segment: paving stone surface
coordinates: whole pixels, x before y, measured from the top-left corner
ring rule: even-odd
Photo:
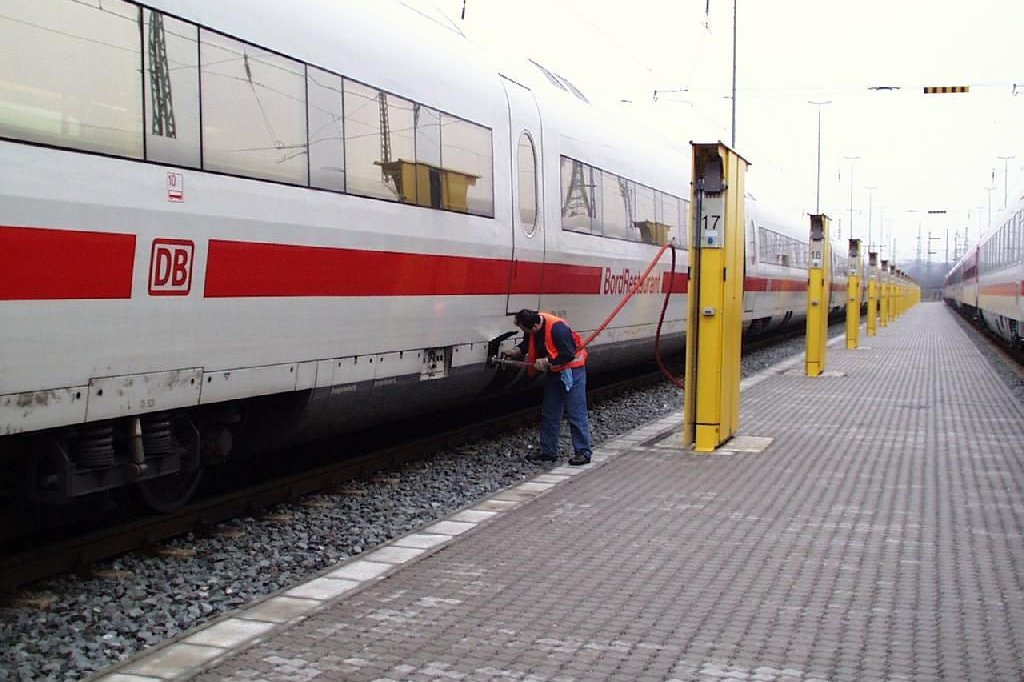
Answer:
[[[740,435],[771,439],[766,448],[723,456],[694,454],[670,443],[681,416],[608,449],[604,460],[353,590],[307,617],[222,659],[197,677],[206,682],[253,680],[756,680],[760,681],[969,680],[1024,680],[1024,411],[942,305],[924,303],[854,350],[829,348],[827,376],[811,378],[781,371],[743,391]]]

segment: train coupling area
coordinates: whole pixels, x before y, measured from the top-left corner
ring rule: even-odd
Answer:
[[[507,367],[526,368],[532,367],[533,363],[520,360],[516,360],[499,356],[493,356],[489,358],[488,364],[491,366]]]

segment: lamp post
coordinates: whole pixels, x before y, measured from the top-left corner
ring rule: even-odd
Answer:
[[[737,0],[733,0],[733,30],[732,53],[732,86],[731,109],[732,123],[731,140],[731,146],[735,151],[736,147],[736,98],[737,76]]]
[[[854,201],[854,191],[853,176],[854,162],[860,159],[860,156],[844,156],[845,159],[850,161],[850,176],[849,180],[850,184],[850,201],[849,212],[850,216],[849,225],[849,238],[853,239],[854,237],[853,223]]]
[[[817,117],[817,162],[816,185],[816,206],[815,213],[820,215],[820,196],[821,174],[821,107],[825,105],[831,104],[831,101],[809,101],[808,103],[818,106]]]
[[[1008,161],[1015,158],[1014,154],[1007,156],[997,156],[997,158],[1004,161],[1004,196],[1003,209],[1007,209],[1007,194],[1008,186],[1007,188],[1008,172]]]
[[[988,214],[987,223],[985,227],[991,226],[992,222],[991,203],[991,192],[997,187],[993,186],[987,186],[983,189],[986,189],[988,193]]]
[[[869,210],[868,217],[867,240],[868,249],[872,250],[872,215],[873,191],[878,188],[875,186],[866,186],[865,188],[869,193]]]

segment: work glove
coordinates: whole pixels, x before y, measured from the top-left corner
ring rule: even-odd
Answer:
[[[534,363],[534,369],[540,372],[546,372],[548,369],[550,364],[548,358],[537,358]]]

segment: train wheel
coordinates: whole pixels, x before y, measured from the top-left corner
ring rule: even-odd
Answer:
[[[202,468],[191,471],[186,471],[137,482],[133,486],[133,497],[145,508],[156,513],[168,513],[178,510],[190,501],[197,490],[202,477]]]

